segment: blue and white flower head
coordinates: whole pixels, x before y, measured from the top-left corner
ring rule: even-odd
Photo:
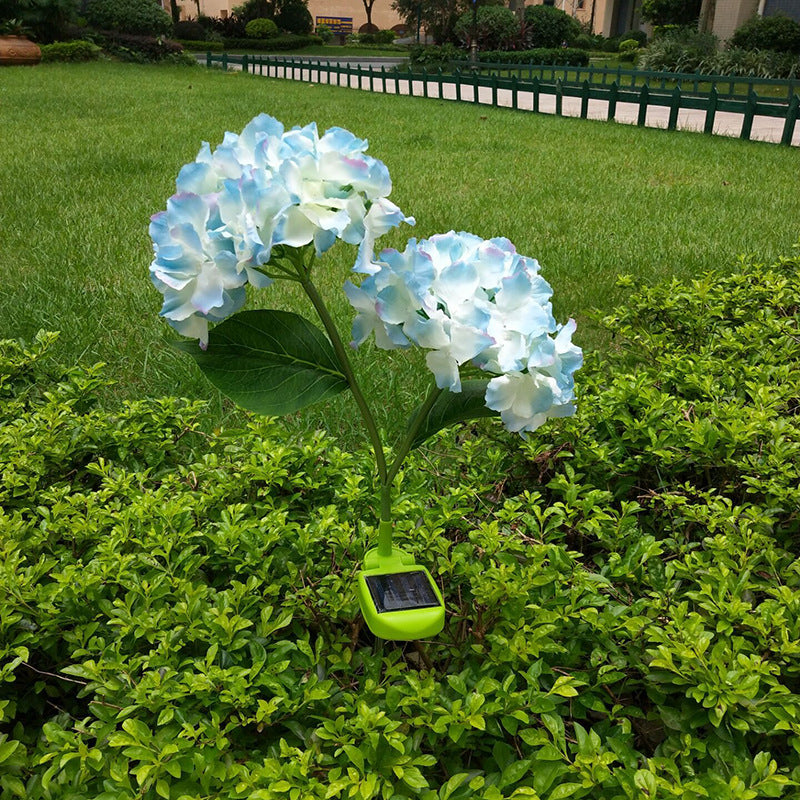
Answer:
[[[402,222],[415,222],[386,198],[392,188],[387,166],[366,154],[367,142],[340,128],[331,128],[320,138],[315,123],[285,132],[282,123],[263,113],[252,120],[240,134],[226,133],[222,143],[214,151],[204,142],[196,159],[182,168],[176,181],[177,193],[168,201],[167,210],[154,215],[150,228],[155,254],[150,268],[153,284],[165,295],[161,314],[180,332],[207,342],[209,321],[221,321],[242,306],[247,283],[259,289],[271,283],[260,268],[267,264],[276,244],[297,248],[313,243],[319,256],[339,239],[360,246],[357,266],[370,263],[376,238]]]
[[[426,362],[439,388],[461,392],[460,367],[469,363],[494,375],[486,390],[486,406],[499,412],[507,429],[524,434],[538,427],[549,417],[573,414],[573,373],[582,365],[582,351],[570,342],[576,323],[558,326],[553,316],[551,303],[552,287],[540,276],[538,261],[518,254],[510,241],[500,238],[485,240],[468,233],[448,232],[418,242],[412,238],[403,253],[385,249],[369,267],[369,276],[358,286],[348,282],[344,288],[357,313],[353,326],[353,346],[357,346],[374,331],[379,348],[407,347],[414,343],[428,350]]]

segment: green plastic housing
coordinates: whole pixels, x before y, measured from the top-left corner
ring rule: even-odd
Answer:
[[[369,551],[365,557],[365,569],[357,573],[357,593],[361,610],[368,627],[376,637],[388,640],[409,641],[427,638],[437,635],[444,628],[445,610],[442,596],[428,569],[415,563],[413,556],[392,546],[390,554],[382,555],[380,547]],[[371,576],[397,575],[411,572],[423,572],[430,584],[430,588],[438,601],[438,606],[379,612],[366,580]]]

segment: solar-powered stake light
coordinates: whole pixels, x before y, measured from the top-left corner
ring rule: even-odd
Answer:
[[[385,164],[365,154],[368,143],[337,127],[319,137],[315,123],[286,131],[280,122],[262,113],[237,134],[229,133],[214,151],[204,142],[196,159],[180,171],[166,210],[153,215],[150,227],[155,252],[150,268],[152,281],[164,297],[161,314],[180,334],[200,342],[178,342],[215,386],[243,408],[266,415],[284,415],[349,389],[375,456],[375,475],[380,504],[377,547],[366,553],[356,592],[369,629],[385,639],[411,640],[436,635],[444,626],[445,610],[441,592],[427,569],[392,542],[392,485],[408,453],[443,428],[468,419],[499,415],[507,428],[524,436],[549,418],[573,414],[573,374],[582,363],[582,351],[570,342],[576,323],[556,324],[550,302],[552,288],[539,274],[538,261],[520,255],[506,238],[489,239],[452,231],[421,240],[410,239],[404,251],[387,249],[375,256],[375,239],[402,223],[415,223],[387,198],[392,184]],[[427,350],[426,364],[434,376],[427,397],[413,413],[388,462],[374,416],[356,378],[348,352],[312,275],[316,260],[339,240],[359,247],[353,270],[362,279],[343,288],[355,312],[351,345],[355,348],[373,334],[378,348],[391,349],[417,345]],[[243,311],[247,286],[263,289],[278,280],[299,284],[312,303],[324,331],[296,313],[264,309]],[[489,379],[461,379],[461,370],[490,374]]]

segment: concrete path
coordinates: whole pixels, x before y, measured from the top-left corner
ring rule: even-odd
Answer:
[[[374,73],[371,88],[369,75],[362,75],[360,81],[357,75],[330,75],[325,72],[318,73],[315,65],[295,68],[295,80],[335,85],[338,78],[342,87],[383,92],[383,76],[378,72]],[[780,143],[785,120],[772,117],[756,116],[753,120],[750,140]],[[743,114],[717,111],[715,118],[713,134],[739,138],[742,129]],[[425,88],[422,81],[386,75],[386,93],[423,96]],[[704,110],[683,109],[678,113],[677,129],[703,132],[706,114]],[[403,62],[397,59],[369,58],[354,58],[346,60],[353,67],[361,65],[364,70],[379,70],[382,65],[387,69]],[[647,109],[646,126],[667,129],[670,111],[667,107],[653,106]],[[637,125],[639,104],[617,102],[615,122]],[[456,100],[456,86],[444,84],[440,98],[438,81],[427,81],[427,96],[433,99]],[[607,120],[608,102],[603,100],[588,100],[588,119]],[[562,100],[562,117],[580,117],[581,99],[564,96]],[[554,95],[539,94],[539,113],[556,114],[556,100]],[[533,93],[519,89],[516,106],[521,110],[533,111]],[[498,89],[497,104],[502,107],[512,107],[512,95],[510,90]],[[478,87],[478,104],[492,105],[492,88]],[[474,102],[474,87],[465,82],[461,87],[461,101]],[[268,76],[264,69],[264,76],[283,78],[283,67],[270,67]],[[791,145],[800,147],[800,120],[795,126]],[[322,62],[341,60],[322,58]],[[230,69],[242,69],[237,65],[230,65]]]

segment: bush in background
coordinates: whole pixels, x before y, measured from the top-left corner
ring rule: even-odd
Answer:
[[[524,10],[525,36],[524,47],[528,49],[541,48],[556,48],[565,44],[570,47],[582,32],[579,22],[563,11],[552,6],[538,5],[529,5]]]
[[[93,34],[93,38],[105,51],[121,60],[138,63],[167,62],[188,65],[196,65],[196,60],[189,54],[184,52],[182,45],[178,42],[160,37],[144,36],[104,31]]]
[[[586,66],[589,62],[589,56],[586,51],[576,48],[559,48],[539,48],[528,50],[506,51],[479,51],[478,56],[479,62],[518,64],[580,66]]]
[[[165,36],[171,34],[173,23],[171,17],[151,0],[87,0],[85,17],[89,25],[100,30],[117,32],[123,34],[150,36]]]
[[[320,37],[325,44],[329,43],[333,39],[334,35],[333,31],[328,25],[324,24],[319,24],[315,30],[315,34]]]
[[[634,61],[640,49],[638,40],[633,39],[623,39],[619,45],[619,54],[620,60],[630,62]]]
[[[97,60],[103,50],[91,41],[79,40],[66,42],[58,42],[40,45],[41,53],[43,62],[76,62]]]
[[[29,29],[29,35],[38,42],[52,42],[65,36],[69,23],[74,19],[76,12],[76,0],[0,0],[0,21],[7,20],[17,20],[25,27]]]
[[[277,51],[285,51],[322,44],[322,39],[314,35],[304,35],[283,34],[269,39],[227,38],[223,40],[223,49],[251,50],[256,52],[260,50]]]
[[[206,39],[209,31],[208,27],[202,24],[197,20],[183,20],[173,24],[173,30],[172,34],[176,39],[202,41]]]
[[[265,18],[257,18],[249,21],[245,27],[245,33],[248,38],[261,39],[265,39],[277,36],[279,32],[277,26],[273,20]]]
[[[498,50],[511,49],[519,33],[519,23],[514,13],[505,6],[480,6],[476,13],[477,25],[473,24],[473,11],[468,11],[460,16],[454,28],[454,33],[463,46],[469,46],[475,35],[478,48],[482,50]]]
[[[770,17],[753,17],[736,30],[730,40],[730,46],[747,50],[767,50],[800,55],[800,23],[783,15],[778,14]]]
[[[718,49],[718,40],[712,33],[699,33],[696,29],[680,27],[662,31],[640,54],[638,63],[641,68],[654,71],[696,72],[704,61],[715,55]]]

